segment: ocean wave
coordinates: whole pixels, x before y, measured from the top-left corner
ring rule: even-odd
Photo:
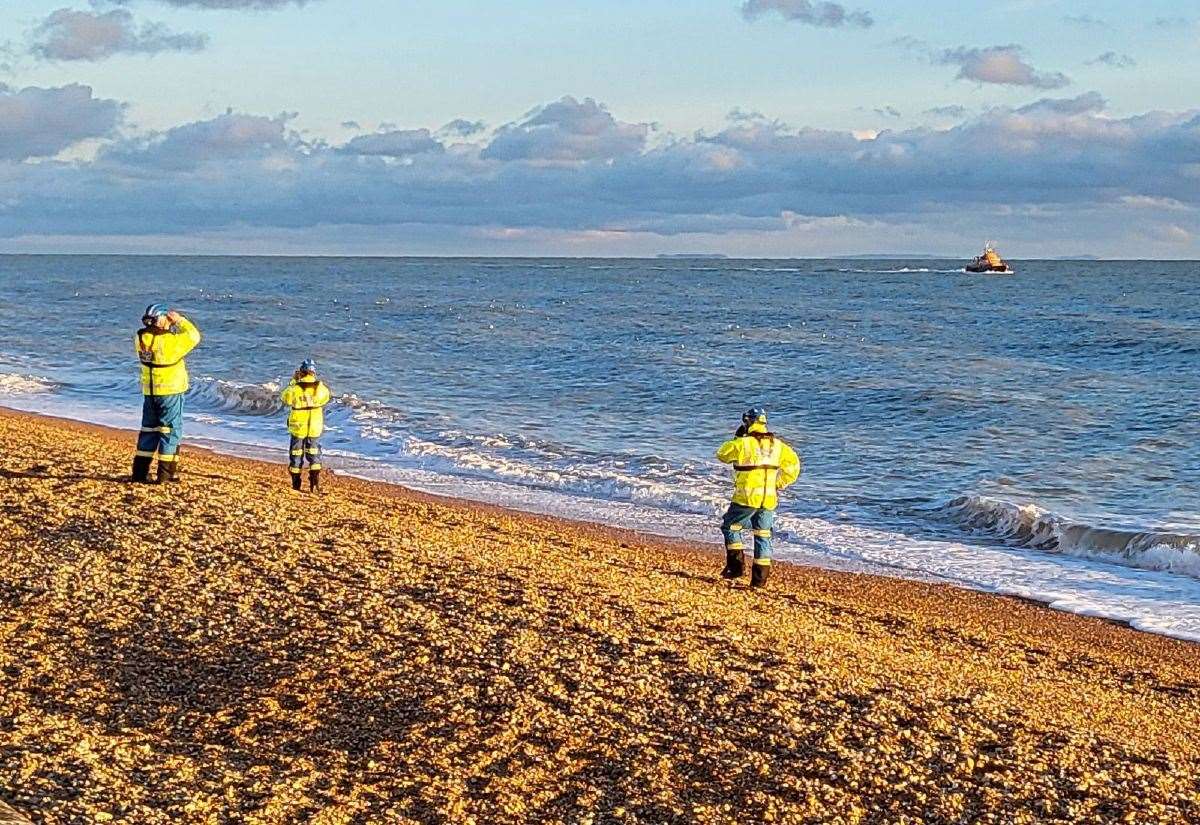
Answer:
[[[720,511],[725,501],[715,489],[710,490],[686,468],[663,469],[655,466],[665,462],[653,456],[623,460],[592,460],[585,456],[573,455],[567,458],[553,449],[539,449],[540,456],[527,454],[528,448],[521,450],[495,449],[501,444],[463,443],[463,439],[447,438],[433,441],[409,436],[404,439],[402,452],[405,458],[426,469],[457,476],[509,482],[532,488],[617,502],[633,503],[685,513],[712,515]]]
[[[28,395],[50,393],[54,392],[60,385],[49,379],[31,374],[9,373],[0,373],[0,395]]]
[[[972,495],[957,497],[936,510],[936,514],[972,532],[988,534],[1008,544],[1149,570],[1167,572],[1200,578],[1200,535],[1163,531],[1143,531],[1108,528],[1079,523],[1057,515],[1032,504],[1021,505],[984,496]]]
[[[189,396],[203,406],[218,409],[222,411],[259,416],[269,416],[280,412],[283,406],[279,396],[282,387],[276,382],[268,382],[260,384],[245,383],[206,376],[193,381]]]

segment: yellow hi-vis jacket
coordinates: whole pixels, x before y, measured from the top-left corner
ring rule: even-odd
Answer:
[[[750,434],[727,441],[718,449],[716,456],[721,462],[733,465],[735,469],[733,503],[749,507],[774,510],[778,503],[777,492],[792,484],[801,475],[802,463],[796,452],[781,439],[767,432],[764,424],[756,423],[750,426]]]
[[[149,396],[172,395],[187,392],[189,385],[189,378],[184,359],[201,340],[201,334],[195,325],[185,318],[181,318],[172,330],[164,332],[144,329],[135,334],[135,350],[141,364],[141,381],[143,394]]]
[[[311,384],[307,382],[303,385],[294,379],[281,393],[281,401],[291,408],[288,418],[288,430],[291,435],[302,438],[318,438],[322,435],[324,427],[323,407],[331,401],[330,391],[324,383],[318,380]]]

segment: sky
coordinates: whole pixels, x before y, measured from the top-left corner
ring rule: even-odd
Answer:
[[[415,2],[384,0],[80,0],[72,4],[9,0],[0,9],[0,252],[522,255],[638,255],[700,253],[777,257],[880,253],[969,255],[990,238],[1010,257],[1090,255],[1127,258],[1200,258],[1200,9],[1190,0],[1102,1],[786,0]]]

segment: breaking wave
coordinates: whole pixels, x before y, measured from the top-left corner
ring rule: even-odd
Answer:
[[[28,374],[10,373],[0,373],[0,395],[26,395],[52,393],[59,387],[57,383],[46,378]]]
[[[1138,531],[1099,527],[1071,521],[1032,504],[1020,505],[983,496],[960,496],[937,509],[937,515],[973,533],[986,534],[1012,545],[1144,569],[1167,572],[1200,578],[1200,535],[1162,531]]]
[[[275,382],[268,382],[261,384],[253,384],[208,377],[193,380],[189,396],[206,406],[229,412],[260,416],[274,415],[282,410],[282,403],[279,397],[281,386]]]

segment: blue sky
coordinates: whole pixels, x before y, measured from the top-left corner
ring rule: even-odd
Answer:
[[[1,9],[0,250],[323,252],[381,254],[648,254],[686,250],[768,255],[971,251],[983,237],[994,237],[1015,254],[1200,257],[1200,11],[1178,0],[1128,2],[809,2],[790,0],[668,2],[386,2],[382,0],[82,0],[73,5],[12,0]],[[455,118],[485,124],[469,135],[438,130]]]

